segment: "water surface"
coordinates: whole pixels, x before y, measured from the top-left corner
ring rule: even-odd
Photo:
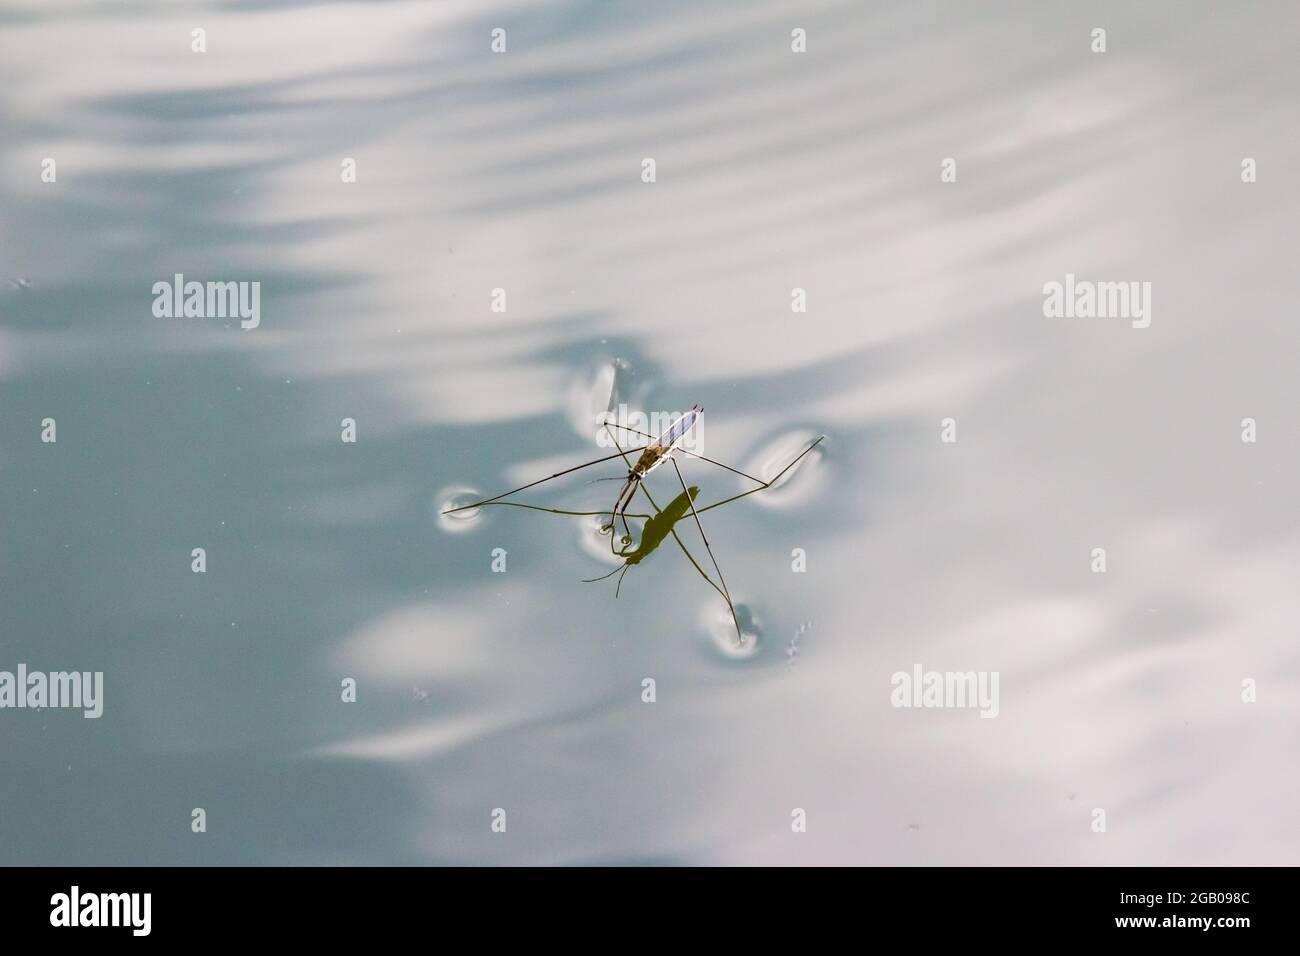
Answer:
[[[0,22],[0,666],[105,671],[105,714],[0,711],[0,861],[12,863],[1296,863],[1299,482],[1296,288],[1298,19],[1291,4],[666,3],[11,3]],[[592,415],[605,407],[677,411],[704,405],[706,454],[758,474],[815,434],[828,440],[789,484],[704,516],[752,644],[737,650],[725,606],[669,542],[615,582],[580,583],[615,567],[590,520],[500,507],[453,526],[436,513],[453,495],[488,494],[600,455]],[[1152,324],[1043,318],[1041,288],[1066,274],[1153,283]],[[1000,673],[1000,716],[892,708],[890,677],[915,666]],[[261,282],[262,322],[154,318],[150,288],[173,277]],[[607,508],[618,485],[575,479],[541,487],[526,500],[569,511]],[[737,476],[688,460],[686,477],[710,502],[746,487]],[[649,485],[662,506],[681,492],[663,468]],[[1258,420],[1259,442],[1240,442],[1242,418]],[[1239,181],[1245,156],[1258,159],[1259,182]],[[1108,53],[1088,49],[1095,26],[1108,29]],[[958,159],[958,182],[939,182],[944,157]],[[43,418],[57,419],[58,443],[39,442]],[[1090,572],[1094,547],[1107,548],[1108,573]],[[791,53],[791,29],[807,30],[808,53]],[[493,28],[507,29],[507,53],[489,52]],[[193,547],[207,549],[207,573],[190,572]],[[207,30],[207,53],[190,52],[192,28]],[[42,158],[57,159],[57,183],[40,181]],[[207,810],[207,833],[190,832],[192,808]],[[791,312],[792,289],[807,290],[807,313]]]

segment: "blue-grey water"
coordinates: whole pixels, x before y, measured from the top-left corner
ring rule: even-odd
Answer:
[[[0,33],[0,670],[103,671],[103,713],[0,708],[0,863],[449,863],[1296,864],[1300,791],[1300,387],[1296,384],[1300,18],[1293,3],[202,3],[5,1]],[[725,606],[670,541],[615,582],[580,583],[615,568],[590,519],[496,507],[457,522],[437,511],[599,456],[594,415],[607,408],[677,411],[704,405],[703,453],[747,471],[767,469],[818,433],[828,438],[783,485],[702,516],[750,640],[737,650]],[[1152,283],[1148,328],[1121,318],[1045,318],[1043,285],[1066,277]],[[893,707],[891,676],[915,668],[998,673],[998,712]],[[155,317],[154,282],[260,282],[260,320]],[[553,509],[600,510],[618,493],[606,465],[520,496]],[[703,504],[748,488],[738,476],[684,457]],[[648,483],[661,506],[679,491],[664,467]]]

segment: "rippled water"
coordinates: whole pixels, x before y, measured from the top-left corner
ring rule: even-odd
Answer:
[[[1300,712],[1296,249],[1300,21],[1292,4],[746,4],[462,3],[114,5],[9,0],[0,19],[0,666],[105,671],[105,715],[0,710],[0,863],[370,862],[1296,863]],[[457,518],[439,512],[600,455],[593,416],[610,408],[667,412],[704,405],[704,453],[766,478],[817,434],[828,438],[781,486],[703,515],[749,640],[739,647],[725,605],[669,541],[616,580],[581,583],[616,567],[595,519],[492,506]],[[1042,286],[1067,274],[1153,283],[1152,322],[1044,319]],[[914,667],[1000,673],[1000,714],[892,708],[890,675]],[[261,324],[153,317],[151,285],[173,277],[261,282]],[[576,512],[607,509],[619,487],[581,474],[530,491],[523,501]],[[744,480],[689,458],[683,468],[705,503],[740,493]],[[661,506],[681,491],[664,467],[649,482]],[[1108,28],[1108,53],[1089,52],[1095,26]],[[1092,548],[1107,548],[1108,573],[1090,572]],[[1258,159],[1259,182],[1239,181],[1245,156]],[[1258,443],[1240,442],[1242,418],[1258,420]],[[790,52],[791,29],[807,29],[808,53]],[[958,159],[958,182],[939,182],[944,157]],[[493,27],[507,29],[507,53],[489,52]],[[207,573],[190,572],[192,548],[207,549]],[[208,832],[190,833],[194,807],[207,810]],[[39,441],[44,418],[57,419],[57,443]],[[190,52],[193,28],[206,29],[207,53]],[[793,288],[807,290],[808,312],[791,312]]]

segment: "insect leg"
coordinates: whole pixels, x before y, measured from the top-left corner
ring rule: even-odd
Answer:
[[[766,490],[773,485],[800,460],[815,448],[824,440],[825,436],[820,436],[790,462],[768,482],[762,483],[760,487],[724,499],[701,508],[698,510],[702,513],[755,493]]]
[[[585,468],[624,456],[624,453],[620,449],[619,453],[601,458],[569,468],[511,490],[483,500],[444,511],[443,514],[449,514],[459,511],[479,507],[541,484],[545,482]],[[632,449],[637,452],[644,448]]]
[[[734,605],[719,565],[712,551],[691,497],[679,467],[674,459],[670,458],[684,492],[690,505],[691,511],[707,552],[718,576],[719,581],[736,629],[739,644],[744,645],[744,638],[739,624]]]

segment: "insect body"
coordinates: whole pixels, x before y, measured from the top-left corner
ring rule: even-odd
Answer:
[[[639,458],[629,471],[627,479],[615,503],[609,522],[602,530],[612,532],[616,518],[623,518],[626,545],[630,539],[630,532],[627,525],[626,512],[639,484],[649,473],[669,459],[704,412],[702,406],[694,405],[692,409],[675,420],[659,437],[654,443],[646,447]]]

